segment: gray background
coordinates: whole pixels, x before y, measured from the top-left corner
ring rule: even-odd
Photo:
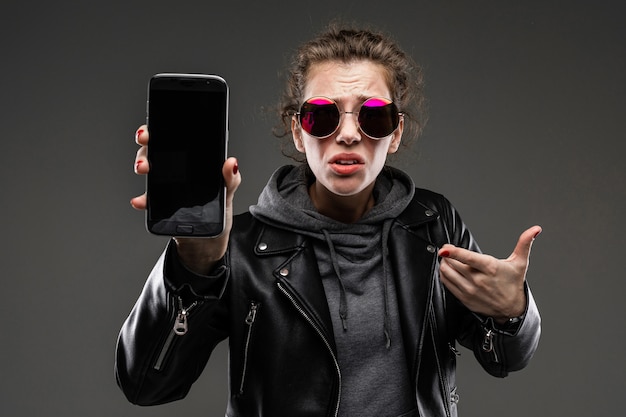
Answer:
[[[223,415],[226,395],[226,348],[222,344],[186,400],[147,409],[128,404],[113,380],[113,354],[117,334],[166,240],[146,234],[142,214],[131,209],[127,201],[144,189],[144,179],[133,175],[134,131],[145,118],[146,83],[153,73],[165,71],[207,72],[223,75],[231,85],[231,155],[238,156],[244,181],[236,198],[236,212],[247,210],[276,166],[285,163],[270,132],[274,120],[261,110],[277,99],[280,71],[293,48],[336,17],[370,23],[391,33],[425,69],[432,113],[424,136],[396,164],[408,171],[419,185],[445,193],[463,214],[485,251],[499,257],[508,257],[521,231],[537,222],[545,229],[534,245],[529,279],[543,315],[543,341],[530,367],[503,380],[491,378],[479,370],[470,352],[463,350],[459,367],[460,412],[466,416],[622,416],[625,363],[623,248],[626,171],[622,158],[625,151],[626,31],[623,1],[535,1],[380,1],[308,2],[110,1],[59,2],[5,2],[1,11],[0,156],[2,247],[0,416],[188,416]]]

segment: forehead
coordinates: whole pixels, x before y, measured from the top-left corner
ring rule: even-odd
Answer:
[[[304,92],[304,98],[316,96],[325,96],[339,101],[354,98],[365,98],[375,96],[391,98],[390,89],[388,85],[388,72],[382,65],[366,60],[348,62],[330,61],[313,64],[308,71]]]

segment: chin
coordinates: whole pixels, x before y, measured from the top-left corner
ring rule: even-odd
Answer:
[[[348,197],[356,195],[364,191],[368,186],[360,181],[356,185],[353,181],[348,182],[344,181],[334,181],[328,189],[334,194],[344,197]]]

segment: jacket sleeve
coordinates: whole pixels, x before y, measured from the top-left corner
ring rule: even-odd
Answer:
[[[541,331],[541,322],[540,315],[527,282],[524,283],[527,299],[526,311],[519,321],[498,327],[492,318],[472,313],[446,290],[448,302],[448,308],[456,317],[451,318],[454,322],[456,337],[460,344],[472,350],[475,356],[483,368],[490,374],[497,377],[506,377],[509,372],[519,370],[525,367],[529,362],[537,348]],[[475,251],[481,252],[476,242],[455,208],[444,198],[442,207],[438,208],[445,226],[449,243]]]
[[[155,405],[184,398],[204,368],[214,347],[227,336],[225,312],[219,302],[227,286],[229,271],[224,265],[219,266],[211,276],[199,276],[186,269],[178,260],[174,243],[170,243],[155,265],[134,307],[123,325],[118,338],[116,350],[115,371],[117,382],[130,402],[139,405]],[[182,325],[181,312],[186,317],[186,331],[174,332],[174,324]]]

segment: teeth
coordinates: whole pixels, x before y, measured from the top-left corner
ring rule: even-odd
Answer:
[[[335,163],[342,165],[349,165],[356,164],[359,162],[355,160],[339,160]]]

